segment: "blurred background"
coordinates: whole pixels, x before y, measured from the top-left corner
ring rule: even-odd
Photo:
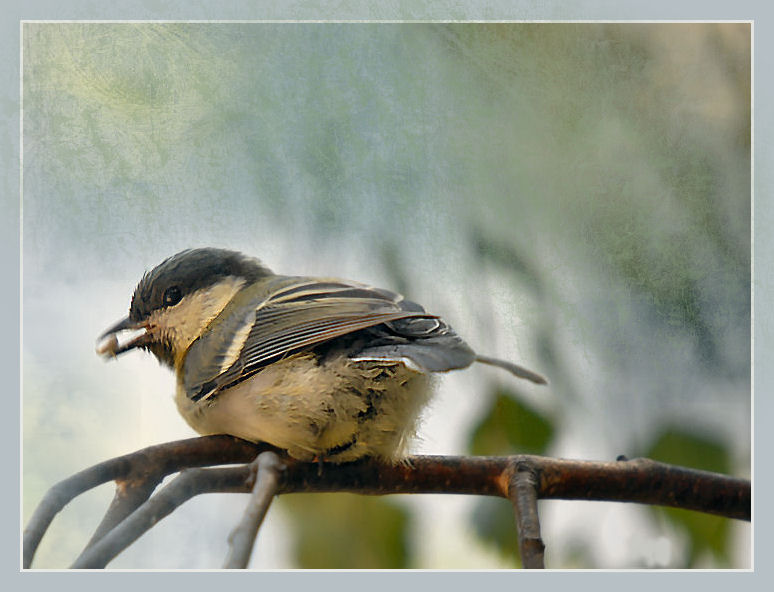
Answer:
[[[141,351],[107,364],[94,354],[96,335],[126,314],[133,288],[144,272],[183,248],[209,245],[243,250],[281,274],[338,276],[400,291],[443,317],[479,352],[515,361],[548,376],[550,387],[537,387],[485,366],[443,375],[413,451],[422,454],[536,454],[598,460],[640,456],[746,477],[750,477],[750,116],[750,24],[382,24],[26,23],[23,27],[23,517],[25,524],[48,487],[89,465],[150,445],[194,435],[174,409],[174,376]],[[512,511],[508,502],[462,496],[396,496],[369,498],[345,494],[283,496],[271,509],[251,561],[254,568],[518,568]],[[750,567],[750,525],[695,513],[613,503],[546,501],[540,503],[547,566],[558,568]],[[156,526],[110,565],[116,568],[218,568],[226,555],[228,534],[240,516],[247,498],[212,494],[195,499]],[[81,497],[60,513],[38,551],[34,567],[66,568],[77,557],[114,493],[108,484]]]

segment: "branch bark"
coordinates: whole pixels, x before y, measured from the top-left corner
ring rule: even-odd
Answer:
[[[274,449],[267,445],[257,445],[229,436],[214,436],[202,438],[194,438],[157,445],[105,461],[82,471],[58,483],[49,490],[34,512],[23,535],[23,567],[30,567],[36,549],[54,517],[73,499],[86,491],[110,481],[129,483],[137,483],[141,481],[155,481],[156,485],[166,476],[188,467],[195,467],[250,462],[260,451]],[[92,538],[93,543],[108,530],[104,527],[116,525],[118,516],[126,510],[121,508],[107,514]],[[121,505],[115,498],[112,507]],[[115,495],[120,498],[120,491]]]
[[[159,520],[195,494],[217,492],[252,492],[253,482],[249,465],[263,451],[272,450],[282,456],[285,469],[277,476],[276,493],[343,491],[368,495],[404,493],[447,493],[498,496],[513,501],[516,513],[524,566],[542,567],[543,546],[537,513],[537,499],[563,499],[632,502],[677,507],[750,521],[751,509],[751,486],[749,480],[664,464],[646,459],[601,462],[558,459],[527,455],[503,457],[461,457],[417,456],[395,466],[368,460],[338,465],[327,464],[321,472],[317,464],[296,462],[268,445],[255,445],[230,436],[208,436],[159,445],[95,465],[53,486],[38,507],[24,532],[23,567],[29,568],[40,541],[57,512],[76,496],[107,481],[116,480],[120,487],[108,513],[73,567],[101,567]],[[181,475],[148,500],[148,495],[165,476],[185,469]],[[206,466],[242,464],[220,469],[200,469]]]
[[[203,493],[243,491],[249,476],[249,466],[244,465],[239,467],[224,469],[214,469],[192,468],[183,470],[176,478],[108,533],[84,551],[71,568],[103,568],[115,557],[159,521],[168,515],[190,498]]]
[[[544,569],[544,552],[545,546],[541,538],[538,511],[538,479],[532,467],[523,463],[517,465],[509,485],[509,495],[515,510],[520,552],[523,567],[530,569]]]
[[[239,524],[229,536],[229,554],[223,566],[227,569],[243,569],[247,567],[258,530],[279,487],[281,471],[285,468],[280,459],[275,453],[268,451],[260,454],[250,466],[251,473],[254,477],[255,481],[250,502]]]

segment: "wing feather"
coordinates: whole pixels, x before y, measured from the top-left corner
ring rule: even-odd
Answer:
[[[278,277],[272,285],[257,292],[230,304],[213,323],[219,330],[208,331],[190,348],[186,362],[183,381],[187,396],[195,401],[201,400],[253,374],[272,361],[350,333],[392,321],[417,317],[436,318],[414,303],[404,300],[399,294],[358,284],[328,279]],[[238,356],[225,371],[222,366],[223,355],[213,352],[213,347],[223,348],[223,329],[238,335],[243,342]],[[228,348],[231,353],[239,344],[229,343]],[[238,313],[246,304],[250,314]],[[246,327],[243,323],[250,323],[251,327],[245,339]],[[226,359],[233,360],[233,354]]]

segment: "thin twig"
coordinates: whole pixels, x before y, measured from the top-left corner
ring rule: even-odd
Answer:
[[[29,568],[40,541],[58,512],[73,499],[79,495],[97,486],[120,477],[123,473],[127,472],[129,463],[120,457],[96,465],[80,472],[56,484],[47,492],[35,511],[23,533],[23,567]]]
[[[533,468],[526,463],[518,464],[510,482],[509,495],[515,511],[519,543],[519,550],[523,567],[531,569],[544,569],[544,552],[545,546],[541,537],[537,501],[537,486],[538,482]]]
[[[270,446],[263,444],[256,445],[231,436],[218,435],[186,439],[153,446],[94,465],[54,485],[46,494],[36,509],[23,533],[23,568],[29,568],[42,538],[56,515],[73,499],[88,490],[113,480],[132,480],[133,476],[152,475],[160,481],[165,476],[179,471],[184,468],[233,463],[249,462],[263,450],[275,450]]]
[[[255,482],[250,500],[241,521],[229,536],[229,554],[223,566],[227,569],[245,569],[249,561],[258,530],[279,487],[279,476],[285,466],[277,455],[271,451],[267,451],[260,454],[250,466]]]
[[[85,551],[71,567],[76,568],[104,568],[106,564],[154,525],[192,497],[199,494],[219,491],[224,492],[244,490],[244,484],[249,475],[248,466],[244,466],[221,469],[186,469],[177,477],[116,527]]]
[[[138,481],[120,479],[116,480],[116,491],[113,499],[105,515],[87,544],[82,553],[92,546],[146,501],[159,484],[161,478],[151,478]]]

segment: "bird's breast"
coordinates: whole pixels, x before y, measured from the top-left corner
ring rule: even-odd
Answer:
[[[339,461],[354,460],[362,456],[378,456],[394,460],[403,454],[406,442],[414,434],[419,413],[430,397],[429,377],[397,363],[354,362],[345,356],[326,356],[324,361],[312,352],[303,352],[272,364],[251,377],[198,403],[191,401],[180,383],[176,397],[179,411],[190,425],[201,434],[227,433],[250,441],[263,441],[287,450],[293,456],[307,460],[326,455],[330,451],[335,451]]]

